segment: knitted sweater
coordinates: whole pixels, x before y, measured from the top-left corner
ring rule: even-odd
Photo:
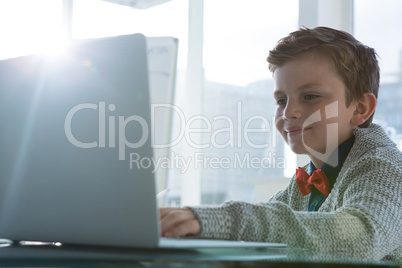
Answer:
[[[287,187],[275,195],[267,202],[255,204],[231,201],[218,206],[200,207],[191,207],[201,225],[200,237],[207,238],[250,241],[260,241],[286,243],[291,248],[302,248],[323,254],[329,253],[347,257],[355,257],[371,260],[392,260],[400,263],[402,258],[402,154],[379,125],[371,124],[369,128],[358,128],[354,130],[355,142],[346,159],[330,194],[317,212],[307,212],[307,207],[310,194],[303,197],[300,193],[293,177]],[[304,168],[309,172],[308,165]]]

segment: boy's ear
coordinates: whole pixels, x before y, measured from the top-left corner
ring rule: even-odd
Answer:
[[[354,112],[352,117],[351,122],[353,125],[358,126],[364,123],[374,112],[376,107],[376,103],[377,101],[375,95],[372,93],[365,93],[356,103],[356,108]]]

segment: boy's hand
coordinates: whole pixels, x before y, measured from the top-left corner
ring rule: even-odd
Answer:
[[[193,212],[189,209],[185,208],[172,208],[166,207],[168,208],[160,208],[160,215],[161,233],[163,237],[178,237],[187,235],[191,234],[192,235],[198,235],[201,229],[200,224]]]

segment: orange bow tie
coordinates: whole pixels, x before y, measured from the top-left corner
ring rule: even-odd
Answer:
[[[299,167],[296,171],[296,183],[302,195],[304,196],[309,194],[314,186],[318,190],[324,195],[328,197],[330,189],[329,184],[329,182],[323,170],[319,169],[315,170],[312,174],[311,177],[303,168]]]

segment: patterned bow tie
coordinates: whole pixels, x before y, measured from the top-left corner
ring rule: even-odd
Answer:
[[[308,195],[311,191],[313,187],[313,186],[318,190],[324,195],[328,198],[330,188],[329,186],[329,182],[323,170],[319,169],[315,170],[312,174],[311,177],[303,168],[299,167],[296,171],[296,183],[302,195],[304,196]]]

